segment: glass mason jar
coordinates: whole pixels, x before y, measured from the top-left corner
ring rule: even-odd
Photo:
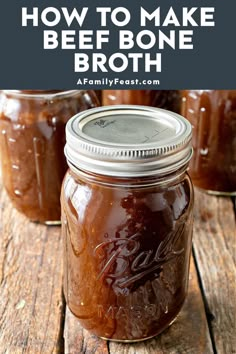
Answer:
[[[120,341],[137,341],[147,339],[158,334],[174,321],[182,306],[186,295],[188,283],[189,262],[191,250],[192,225],[193,188],[186,170],[192,153],[191,144],[191,125],[179,115],[170,112],[149,107],[129,106],[115,106],[96,109],[75,116],[67,124],[67,143],[65,149],[68,163],[70,167],[63,182],[61,198],[62,210],[62,231],[64,242],[64,291],[67,303],[70,309],[84,327],[96,335],[105,339]]]
[[[69,119],[75,114],[86,109],[97,106],[97,100],[93,92],[73,90],[67,91],[10,91],[4,90],[2,94],[2,101],[0,111],[0,145],[1,165],[3,182],[7,192],[14,206],[31,220],[49,224],[55,224],[60,222],[60,193],[61,185],[67,166],[63,151],[65,142],[65,125]]]
[[[100,106],[102,102],[102,90],[94,90],[95,93],[97,97],[99,104]]]
[[[236,195],[236,90],[191,90],[189,91],[183,91],[182,106],[182,115],[188,119],[194,127],[193,132],[193,142],[194,154],[190,164],[190,174],[194,184],[198,187],[207,191],[212,194]]]
[[[138,105],[145,105],[150,106],[157,107],[173,111],[177,113],[180,113],[181,96],[179,91],[173,90],[102,90],[102,103],[104,106],[111,105],[129,104]]]

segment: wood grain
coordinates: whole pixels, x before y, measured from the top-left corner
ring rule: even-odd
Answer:
[[[209,321],[216,350],[219,354],[229,354],[236,353],[236,268],[235,264],[236,254],[236,236],[235,217],[233,204],[230,198],[218,197],[211,196],[196,190],[195,197],[195,215],[194,238],[194,250],[204,293],[209,314]]]
[[[61,325],[63,313],[62,298],[62,256],[61,258],[62,247],[60,233],[60,228],[56,227],[49,228],[43,225],[39,225],[30,222],[23,216],[13,209],[9,200],[0,187],[0,301],[0,352],[12,354],[19,353],[54,353],[62,351],[61,340]]]
[[[108,349],[108,345],[106,341],[102,340],[91,334],[86,330],[81,327],[78,321],[70,311],[67,306],[66,311],[66,316],[64,333],[65,349],[65,354],[78,354],[82,353],[91,354],[105,354],[109,353]]]
[[[68,309],[66,313],[65,330],[64,334],[65,340],[65,354],[93,353],[128,354],[175,354],[179,353],[184,354],[209,354],[213,353],[210,337],[200,290],[198,284],[195,268],[193,262],[191,262],[189,289],[188,296],[182,310],[174,323],[165,331],[160,335],[150,340],[138,343],[129,344],[125,344],[113,342],[107,342],[97,338],[82,328],[77,320]]]

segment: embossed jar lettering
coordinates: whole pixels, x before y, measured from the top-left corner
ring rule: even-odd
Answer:
[[[184,228],[184,224],[179,227],[177,231],[169,233],[166,237],[164,241],[161,241],[156,250],[152,249],[143,252],[139,240],[142,235],[140,232],[126,239],[113,240],[101,243],[95,249],[94,254],[101,259],[104,258],[104,265],[97,278],[98,279],[102,277],[114,278],[121,288],[126,287],[145,276],[154,271],[162,270],[162,265],[184,252],[184,248],[178,250],[174,248],[175,244],[182,235]],[[119,271],[112,271],[113,265],[120,260],[120,267]],[[122,280],[124,275],[129,268],[134,274],[130,273],[125,280]],[[111,247],[112,251],[108,252]],[[103,257],[101,253],[105,253]]]

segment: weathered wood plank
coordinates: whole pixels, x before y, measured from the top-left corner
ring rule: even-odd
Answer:
[[[195,215],[194,238],[194,250],[203,288],[210,313],[212,314],[210,324],[216,349],[219,354],[229,354],[236,353],[236,268],[235,264],[236,254],[236,236],[235,217],[233,204],[230,198],[218,197],[211,196],[196,190],[195,197]]]
[[[95,336],[90,334],[89,332],[82,328],[77,320],[67,307],[66,312],[66,316],[64,333],[65,349],[65,354],[80,354],[84,353],[89,354],[105,354],[109,353],[108,346],[107,342],[100,339]]]
[[[0,186],[0,301],[0,353],[30,353],[34,354],[41,353],[55,353],[61,351],[61,323],[63,314],[62,297],[62,247],[59,227],[50,228],[43,225],[38,225],[30,222],[23,216],[13,209],[9,200]]]
[[[150,340],[138,343],[129,344],[125,344],[113,342],[106,342],[90,334],[82,328],[74,316],[73,316],[67,308],[66,316],[64,337],[65,337],[65,354],[95,353],[126,354],[175,354],[179,353],[184,354],[209,354],[213,353],[204,308],[200,291],[198,284],[196,272],[192,260],[191,265],[189,287],[189,291],[188,296],[182,310],[177,319],[167,330],[157,337]]]

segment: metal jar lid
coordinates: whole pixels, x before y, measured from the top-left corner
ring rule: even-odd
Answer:
[[[69,165],[73,168],[110,176],[125,177],[160,175],[168,174],[180,168],[188,163],[192,155],[191,138],[191,124],[183,117],[175,113],[165,110],[146,106],[124,105],[117,106],[109,106],[92,109],[82,112],[76,115],[69,120],[66,127],[66,139],[65,154]]]

